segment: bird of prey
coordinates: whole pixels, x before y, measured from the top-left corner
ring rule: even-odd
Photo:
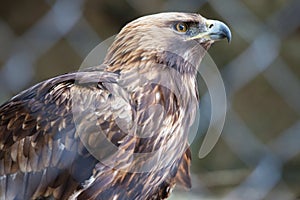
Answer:
[[[169,12],[150,15],[139,18],[129,23],[119,32],[107,53],[103,63],[98,66],[88,67],[84,70],[55,77],[39,83],[20,93],[0,106],[0,199],[13,200],[38,199],[121,200],[150,200],[167,199],[176,183],[181,184],[187,188],[191,187],[189,171],[191,156],[187,139],[190,127],[194,120],[198,104],[198,95],[196,79],[197,69],[205,53],[213,42],[224,38],[231,39],[230,29],[222,22],[207,19],[198,14],[190,13]]]

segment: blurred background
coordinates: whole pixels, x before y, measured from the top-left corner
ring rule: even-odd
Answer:
[[[230,45],[223,41],[216,44],[208,51],[220,70],[225,85],[228,102],[227,118],[220,140],[208,156],[202,159],[197,157],[203,136],[200,132],[192,145],[193,155],[192,169],[193,189],[188,192],[177,188],[171,199],[247,199],[251,200],[260,199],[280,200],[299,199],[300,195],[300,59],[300,0],[184,0],[88,0],[45,0],[5,1],[1,0],[0,19],[0,103],[4,102],[22,90],[38,82],[57,75],[77,70],[83,60],[92,49],[102,41],[116,33],[129,21],[145,14],[167,11],[176,11],[197,12],[208,18],[221,20],[227,23],[232,31],[233,39]]]

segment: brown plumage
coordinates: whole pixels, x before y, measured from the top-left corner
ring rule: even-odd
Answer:
[[[187,187],[191,187],[189,169],[191,156],[187,140],[189,128],[193,122],[198,102],[196,79],[197,69],[205,52],[215,40],[226,38],[230,40],[230,32],[227,26],[220,22],[206,19],[197,14],[177,13],[161,13],[140,18],[126,25],[116,37],[102,65],[88,68],[82,71],[59,76],[40,83],[20,93],[0,107],[0,199],[42,199],[46,198],[59,199],[110,199],[114,200],[129,199],[167,199],[176,182]]]

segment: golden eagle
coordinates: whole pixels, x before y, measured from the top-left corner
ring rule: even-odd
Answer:
[[[87,200],[92,199],[115,200],[136,199],[141,200],[167,199],[176,182],[187,187],[191,187],[189,169],[191,156],[187,140],[189,129],[194,120],[198,104],[198,99],[196,79],[197,69],[205,52],[213,42],[224,38],[231,39],[230,29],[220,21],[208,20],[198,14],[169,12],[141,17],[127,24],[116,37],[101,65],[87,68],[81,71],[58,76],[40,83],[18,94],[0,107],[0,199],[13,200],[36,199],[74,199]]]

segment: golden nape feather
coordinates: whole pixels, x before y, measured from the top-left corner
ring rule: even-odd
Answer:
[[[0,193],[1,199],[11,200],[22,199],[73,199],[86,200],[90,199],[121,200],[134,199],[155,200],[168,198],[176,183],[181,184],[187,188],[191,187],[190,174],[189,170],[191,157],[187,139],[190,127],[194,120],[198,105],[198,94],[196,82],[197,69],[206,51],[214,41],[225,38],[229,40],[231,36],[228,27],[220,21],[207,20],[198,14],[178,13],[162,13],[139,18],[131,22],[122,29],[109,49],[103,65],[90,67],[82,71],[59,76],[37,84],[15,96],[0,107]]]

